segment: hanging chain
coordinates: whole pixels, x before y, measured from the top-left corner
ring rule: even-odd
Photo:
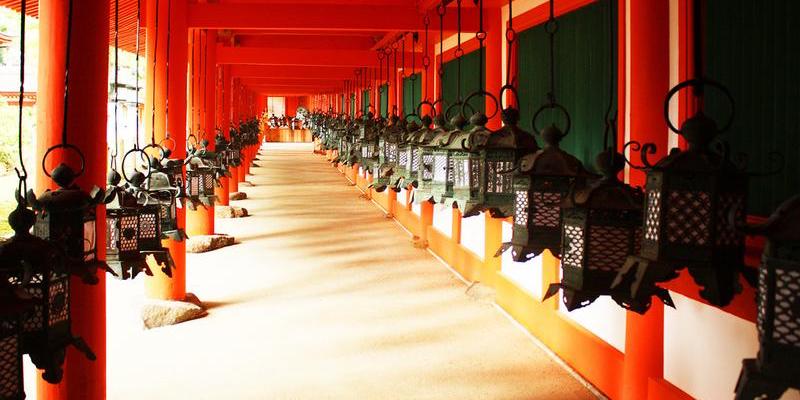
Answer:
[[[155,7],[154,40],[153,63],[153,79],[152,94],[151,117],[151,139],[154,140],[155,136],[156,95],[156,81],[157,77],[156,70],[157,62],[158,40],[159,18],[159,0],[156,0]],[[138,134],[137,136],[135,149],[139,149]]]
[[[439,67],[437,72],[439,76],[439,94],[438,98],[441,100],[443,97],[443,89],[444,67],[443,33],[444,17],[446,12],[446,8],[443,0],[442,2],[437,8],[437,12],[439,16]]]
[[[613,106],[615,97],[615,86],[614,59],[615,55],[614,46],[615,33],[614,24],[614,8],[613,6],[614,0],[608,0],[609,17],[608,21],[609,25],[608,29],[609,39],[609,82],[608,105],[605,115],[604,147],[607,149],[612,148],[616,148],[617,143],[616,132],[616,122],[617,118],[616,111]],[[614,141],[609,144],[609,138]],[[612,157],[617,153],[612,152]]]
[[[117,166],[118,146],[118,109],[119,97],[118,95],[119,81],[118,77],[119,73],[119,0],[115,0],[114,29],[114,108],[114,150],[111,156],[110,165],[111,163],[111,169],[116,170]]]
[[[26,37],[25,33],[26,17],[26,0],[22,0],[20,14],[20,33],[21,37],[20,50],[20,75],[18,122],[18,154],[20,167],[15,169],[17,175],[19,180],[18,189],[20,196],[24,196],[27,191],[27,172],[23,158],[23,131],[22,127],[23,113],[24,89],[25,57],[25,49]]]
[[[556,104],[555,73],[555,34],[557,33],[559,26],[557,19],[555,18],[554,5],[554,0],[549,0],[549,18],[545,25],[545,29],[549,36],[550,78],[550,90],[547,94],[547,98],[551,106]]]
[[[461,14],[462,0],[456,0],[457,4],[457,46],[455,51],[455,55],[457,62],[457,96],[456,103],[462,102],[461,82],[462,74],[462,60],[461,58],[464,52],[461,42],[462,25],[461,22]]]
[[[171,31],[171,0],[168,0],[167,29],[166,55],[165,60],[165,93],[166,91],[165,100],[165,138],[170,139],[169,122],[169,95],[170,97],[169,88],[170,78],[169,74],[170,66]],[[155,138],[151,137],[152,145],[156,145]]]
[[[483,0],[475,0],[479,8],[479,29],[476,33],[476,38],[479,43],[479,89],[482,93],[485,87],[484,70],[484,57],[485,47],[484,42],[487,36],[487,32],[484,30],[483,13],[484,13]]]
[[[411,74],[410,78],[411,84],[411,105],[414,106],[415,90],[415,85],[417,78],[416,72],[415,57],[416,45],[418,41],[418,33],[413,31],[412,36],[411,56],[412,54]],[[412,113],[414,112],[412,109]]]
[[[506,31],[507,51],[506,78],[506,85],[511,86],[516,82],[516,77],[512,77],[512,67],[514,47],[516,40],[516,32],[513,27],[513,13],[512,6],[513,0],[508,0],[508,19]]]
[[[207,30],[201,31],[201,53],[203,57],[201,61],[202,81],[202,87],[201,96],[203,97],[202,110],[202,123],[206,124],[207,102],[207,78],[208,68],[207,64],[208,54]],[[205,128],[201,132],[201,137],[205,138]],[[252,104],[250,104],[251,108],[250,112],[253,113]],[[202,38],[206,38],[204,42]]]
[[[136,85],[135,94],[136,118],[135,128],[136,142],[138,144],[140,132],[140,121],[139,98],[140,87],[139,82],[140,47],[141,15],[141,0],[137,0],[136,29],[135,52],[136,50],[135,65],[135,87]]]
[[[392,112],[394,116],[398,115],[397,109],[398,110],[397,100],[401,89],[401,87],[397,87],[397,49],[398,47],[397,42],[394,42],[392,46],[393,47],[394,61],[394,65],[392,69],[392,80],[395,84],[395,102]],[[398,85],[401,86],[403,85]]]
[[[428,34],[429,32],[430,18],[428,13],[426,13],[423,20],[424,27],[425,31],[422,63],[424,70],[424,74],[426,78],[426,81],[429,80],[428,74],[428,70],[430,65],[430,58],[428,54],[428,45],[429,41]],[[422,85],[422,90],[421,97],[423,100],[427,100],[427,82]]]
[[[73,0],[69,0],[68,5],[68,19],[65,58],[64,101],[64,107],[62,125],[62,145],[67,145],[68,100],[69,100],[69,77],[71,45],[73,10]]]

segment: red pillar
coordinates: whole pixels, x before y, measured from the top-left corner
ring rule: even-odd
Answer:
[[[197,30],[190,34],[190,47],[193,51],[192,63],[194,64],[194,76],[190,83],[192,96],[194,104],[194,123],[195,133],[198,141],[204,139],[209,140],[211,149],[213,149],[213,121],[211,126],[208,125],[208,100],[206,96],[206,92],[214,89],[208,87],[207,83],[204,85],[208,70],[205,61],[209,56],[205,44],[208,37],[204,31]],[[207,235],[215,234],[214,220],[214,207],[200,205],[194,210],[188,209],[186,219],[186,232],[188,236]]]
[[[484,12],[484,28],[487,33],[485,43],[485,88],[487,92],[497,95],[503,85],[502,76],[502,43],[504,39],[504,27],[502,23],[501,8],[487,8]],[[489,129],[498,129],[502,126],[500,111],[500,105],[495,103],[489,96],[485,100],[485,109],[488,117],[492,113],[496,114],[490,118],[486,126]],[[493,262],[500,258],[490,257]]]
[[[109,2],[105,0],[86,0],[73,7],[68,117],[67,122],[68,141],[82,150],[85,157],[85,173],[76,182],[83,190],[89,190],[94,186],[105,187],[106,163],[106,123],[108,92],[108,36],[96,33],[109,31]],[[37,377],[37,390],[39,399],[58,400],[76,399],[97,400],[106,398],[106,324],[105,275],[99,272],[99,284],[92,286],[83,284],[80,279],[72,278],[70,299],[72,328],[75,335],[83,337],[98,357],[95,361],[90,361],[72,347],[68,347],[62,383],[51,385]],[[48,148],[61,142],[67,29],[68,23],[68,2],[61,0],[39,0],[40,36],[38,78],[37,135],[36,160],[41,160]],[[105,208],[97,207],[97,246],[99,259],[105,259],[105,234]],[[33,163],[36,173],[36,193],[54,186],[39,167],[40,163]],[[74,158],[61,151],[57,151],[49,157],[48,169],[64,161],[77,168]]]
[[[173,151],[173,158],[185,158],[187,92],[186,87],[187,79],[185,67],[187,63],[187,26],[185,18],[187,4],[185,0],[172,0],[171,13],[169,63],[169,93],[166,87],[167,80],[166,63],[167,45],[167,17],[169,13],[167,2],[160,2],[158,11],[159,19],[157,67],[154,75],[151,63],[146,69],[145,115],[150,115],[155,100],[155,138],[157,143],[165,139],[167,131],[173,141],[163,143]],[[184,300],[186,292],[186,260],[185,241],[176,241],[168,239],[162,242],[169,250],[176,267],[171,278],[159,273],[145,279],[145,292],[147,297],[168,300]],[[148,28],[146,43],[147,60],[152,60],[155,41],[154,29]],[[186,208],[180,208],[177,217],[178,225],[182,230],[186,225]],[[154,27],[155,13],[147,13],[145,22],[148,27]],[[151,118],[145,118],[145,131],[149,137],[152,127]],[[155,0],[148,0],[147,10],[155,10]],[[169,101],[170,116],[165,115],[166,105],[165,98]]]
[[[669,88],[669,5],[667,1],[639,1],[627,0],[629,28],[630,53],[627,57],[630,71],[627,84],[629,88],[629,113],[630,139],[642,142],[653,142],[658,144],[660,153],[652,159],[665,155],[665,147],[668,137],[662,114],[664,97]],[[649,378],[661,378],[663,374],[663,304],[655,300],[646,316],[628,312],[626,320],[626,346],[623,376],[623,400],[646,399]],[[631,171],[631,184],[640,185],[644,182],[644,175],[638,171]],[[620,13],[624,18],[625,1],[620,1]],[[621,35],[626,25],[622,17],[619,23]]]

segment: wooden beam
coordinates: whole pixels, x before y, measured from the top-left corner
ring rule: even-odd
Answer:
[[[303,66],[318,66],[323,67],[327,66],[350,67],[375,67],[379,65],[376,51],[368,50],[309,50],[286,48],[233,47],[217,45],[217,64],[224,64],[286,65]],[[410,60],[411,53],[407,53],[406,58]]]
[[[293,2],[268,4],[260,3],[195,3],[189,4],[187,19],[189,28],[216,29],[254,29],[277,30],[333,30],[356,31],[373,31],[377,32],[422,30],[424,27],[421,16],[411,1],[408,5],[388,5],[318,4],[300,8]],[[462,9],[462,30],[476,32],[478,25],[478,14],[475,8]],[[446,18],[445,30],[452,31],[456,29],[455,18]],[[431,29],[438,29],[438,18],[431,17]]]
[[[231,65],[231,76],[244,78],[255,77],[286,79],[298,78],[315,79],[336,79],[340,80],[353,78],[353,68],[349,67],[332,67],[328,66],[324,67],[314,66],[256,65],[243,64]]]

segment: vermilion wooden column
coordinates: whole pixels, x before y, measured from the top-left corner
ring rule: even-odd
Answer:
[[[208,114],[213,115],[213,103],[209,106],[206,92],[213,89],[204,84],[203,78],[207,71],[205,61],[208,57],[205,46],[207,36],[200,30],[190,34],[190,51],[193,47],[194,77],[190,83],[194,106],[194,127],[198,142],[203,139],[209,140],[209,146],[213,150],[213,125],[208,127]],[[195,210],[188,209],[186,219],[186,232],[188,236],[207,235],[215,234],[214,219],[214,206],[198,205]]]
[[[170,147],[173,153],[171,158],[185,159],[187,93],[186,88],[187,79],[186,72],[188,44],[187,39],[187,26],[185,18],[187,4],[186,0],[172,0],[171,11],[169,63],[169,93],[167,93],[166,57],[167,51],[167,17],[169,13],[167,1],[159,2],[159,17],[157,66],[154,76],[151,62],[146,69],[144,120],[146,137],[150,136],[152,125],[151,114],[155,100],[155,138],[158,143],[164,140],[168,131],[173,142],[163,142]],[[184,300],[186,293],[186,260],[185,241],[176,241],[168,239],[162,242],[169,249],[175,265],[171,278],[161,274],[155,274],[151,277],[145,277],[145,292],[147,297],[168,300]],[[154,27],[155,12],[146,14],[147,20],[146,59],[152,61],[155,42]],[[179,208],[177,215],[178,228],[184,229],[186,225],[186,208]],[[148,10],[155,10],[155,0],[148,0],[146,6]],[[165,114],[166,106],[166,98],[169,102],[169,116]]]
[[[631,140],[657,143],[661,153],[650,158],[655,160],[664,155],[668,136],[663,117],[663,100],[669,88],[669,1],[648,1],[622,0],[618,8],[623,16],[626,2],[630,13],[627,17],[629,29],[627,36],[630,43],[628,87],[629,91],[629,134]],[[627,312],[623,394],[623,400],[635,400],[647,398],[648,379],[663,377],[663,311],[662,302],[654,301],[647,315],[641,316],[632,312]],[[638,170],[631,174],[631,184],[642,185],[645,177]],[[626,25],[622,17],[619,23],[621,35]]]
[[[220,65],[220,66],[215,67],[215,87],[216,99],[214,107],[216,118],[216,126],[221,132],[226,139],[229,139],[228,121],[225,116],[224,107],[225,102],[224,89],[224,84],[225,66]],[[220,183],[221,187],[215,187],[215,194],[218,199],[218,203],[222,205],[229,205],[229,178],[224,176],[220,178]]]
[[[69,142],[81,149],[85,157],[85,173],[75,182],[85,191],[91,190],[93,186],[104,187],[107,169],[106,124],[108,93],[108,50],[109,4],[108,0],[85,0],[73,5],[69,99],[67,128]],[[92,286],[83,284],[80,279],[72,278],[70,300],[73,333],[84,338],[97,356],[96,361],[91,361],[71,346],[67,348],[63,380],[56,386],[37,378],[38,399],[59,400],[77,399],[100,400],[106,397],[106,286],[104,272],[98,271],[99,284]],[[39,162],[48,148],[61,142],[64,89],[66,42],[68,19],[68,2],[63,0],[39,0],[40,39],[38,73],[37,138],[35,162],[27,168],[36,171],[36,193],[41,193],[47,188],[56,188],[51,180],[44,175]],[[97,207],[97,245],[99,259],[105,259],[105,207]],[[80,165],[72,154],[55,150],[48,159],[48,168],[52,168],[62,162],[69,164],[77,171]]]
[[[484,29],[487,33],[485,43],[485,85],[486,91],[497,96],[503,84],[502,75],[503,60],[502,53],[502,45],[504,38],[504,30],[500,8],[486,8],[484,11]],[[488,117],[492,113],[496,114],[490,118],[486,126],[487,128],[492,130],[500,128],[502,124],[501,120],[499,98],[497,104],[490,98],[485,98],[485,109]],[[495,258],[492,253],[491,259],[499,262],[499,258]]]
[[[224,130],[226,138],[230,138],[230,128],[235,125],[234,114],[234,107],[233,102],[235,94],[234,82],[231,75],[231,68],[228,64],[223,67],[223,100]],[[231,193],[238,192],[239,171],[239,167],[230,167],[231,177],[227,179],[228,183],[229,194]]]

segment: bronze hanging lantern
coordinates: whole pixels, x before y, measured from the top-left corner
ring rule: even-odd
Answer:
[[[21,316],[28,304],[13,291],[13,287],[7,282],[0,282],[0,399],[21,400],[25,399],[23,376],[23,355],[21,343]],[[0,276],[7,275],[0,271]]]
[[[545,29],[550,38],[550,81],[545,103],[535,112],[531,122],[534,132],[542,139],[544,147],[532,154],[520,157],[518,168],[513,177],[514,203],[514,223],[511,242],[505,242],[497,252],[496,257],[511,248],[514,261],[525,262],[547,250],[557,257],[561,254],[562,220],[561,205],[571,188],[585,186],[586,179],[592,176],[578,159],[560,148],[559,143],[570,133],[571,121],[568,111],[556,101],[554,57],[555,35],[558,29],[558,22],[555,16],[553,0],[549,1],[549,18],[545,25]],[[537,125],[538,119],[547,110],[562,113],[565,121],[563,131],[554,122],[540,131]]]
[[[435,203],[445,203],[452,206],[453,200],[454,170],[454,156],[464,156],[466,152],[462,145],[468,134],[464,129],[467,125],[467,121],[462,113],[460,112],[451,119],[450,123],[453,129],[442,133],[434,139],[430,144],[434,146],[431,154],[432,166],[431,197]],[[460,102],[453,106],[461,106]]]
[[[766,236],[766,241],[758,273],[756,326],[758,331],[759,349],[757,359],[743,359],[743,366],[736,389],[736,400],[762,399],[767,400],[778,400],[788,388],[800,389],[800,362],[800,280],[800,200],[800,196],[795,196],[782,204],[763,224],[741,228],[742,232]]]
[[[625,263],[628,255],[635,254],[640,250],[641,242],[642,211],[643,197],[641,190],[620,182],[617,177],[625,165],[623,156],[610,148],[597,156],[596,167],[604,176],[584,187],[573,189],[565,199],[562,205],[563,212],[561,258],[562,278],[560,283],[551,284],[545,296],[545,300],[563,289],[563,302],[569,311],[589,305],[600,296],[609,295],[622,307],[642,314],[649,308],[652,295],[656,295],[666,304],[674,307],[668,292],[662,289],[654,290],[649,297],[641,296],[637,299],[631,298],[628,291],[617,287],[612,290],[612,285],[619,271]]]
[[[140,208],[134,195],[128,192],[126,187],[120,186],[122,177],[113,168],[108,175],[108,186],[107,195],[104,201],[107,205],[106,210],[106,260],[113,275],[120,279],[133,279],[141,272],[152,275],[143,255],[139,250],[139,214]],[[145,177],[138,171],[132,179],[142,182]]]
[[[56,190],[46,190],[38,199],[31,189],[27,193],[28,202],[38,214],[34,229],[34,235],[49,240],[62,246],[70,273],[79,276],[86,284],[96,284],[98,280],[96,273],[97,269],[107,270],[108,266],[97,258],[97,245],[96,207],[104,201],[104,191],[96,186],[87,194],[74,184],[75,179],[83,174],[84,159],[82,154],[74,145],[62,144],[50,148],[46,153],[42,162],[45,173],[59,186]],[[57,148],[70,149],[77,153],[81,161],[81,168],[77,173],[68,166],[62,163],[51,172],[46,170],[46,161],[49,154]]]
[[[378,138],[378,162],[374,164],[372,169],[373,181],[370,186],[377,192],[383,192],[387,187],[391,186],[396,187],[396,181],[398,178],[396,174],[398,166],[398,144],[402,136],[406,131],[406,124],[404,120],[394,115],[390,117]]]
[[[186,193],[189,200],[188,207],[193,210],[199,205],[205,207],[213,207],[216,197],[214,191],[216,180],[216,175],[214,165],[202,157],[205,153],[204,148],[196,149],[192,145],[187,152],[188,154],[185,162],[186,168]],[[190,140],[195,135],[190,135]]]
[[[447,178],[447,152],[439,150],[439,146],[442,141],[450,137],[450,133],[445,128],[445,117],[440,114],[434,120],[434,129],[427,135],[420,135],[417,147],[419,156],[418,161],[418,171],[417,176],[418,186],[415,191],[414,198],[415,203],[430,202],[437,202],[434,193],[434,182],[436,182],[438,187],[442,187],[446,184]],[[438,162],[436,157],[437,153],[439,155]]]
[[[427,147],[442,130],[444,123],[444,117],[440,115],[436,115],[432,120],[429,116],[423,117],[423,125],[417,130],[413,132],[409,132],[406,137],[407,142],[407,156],[406,163],[407,167],[406,178],[399,184],[403,187],[411,187],[418,189],[422,186],[427,186],[427,192],[430,193],[430,182],[432,178],[432,163],[426,168],[423,164],[423,153],[430,154],[431,150]],[[423,180],[423,175],[427,176],[425,185],[420,184]],[[430,128],[432,123],[435,128]],[[427,170],[428,173],[422,172]]]
[[[655,144],[631,143],[632,148],[641,150],[642,166],[632,166],[647,171],[642,248],[640,254],[630,257],[618,280],[631,280],[635,298],[638,288],[648,288],[677,276],[677,271],[686,267],[696,283],[701,287],[700,296],[713,305],[726,306],[740,290],[739,276],[744,270],[744,237],[728,219],[728,215],[735,210],[735,224],[744,225],[747,200],[748,174],[732,162],[727,146],[719,141],[719,136],[730,128],[735,114],[733,97],[724,86],[703,76],[701,34],[695,36],[695,72],[698,77],[680,83],[669,91],[664,102],[664,116],[669,128],[687,141],[689,147],[684,151],[675,149],[654,165],[646,158],[655,151]],[[720,127],[700,109],[683,123],[680,129],[676,128],[669,118],[669,103],[671,98],[684,88],[693,88],[696,95],[701,96],[707,87],[719,89],[731,104],[731,117]],[[697,0],[694,7],[695,32],[702,32],[701,26],[703,1]]]

